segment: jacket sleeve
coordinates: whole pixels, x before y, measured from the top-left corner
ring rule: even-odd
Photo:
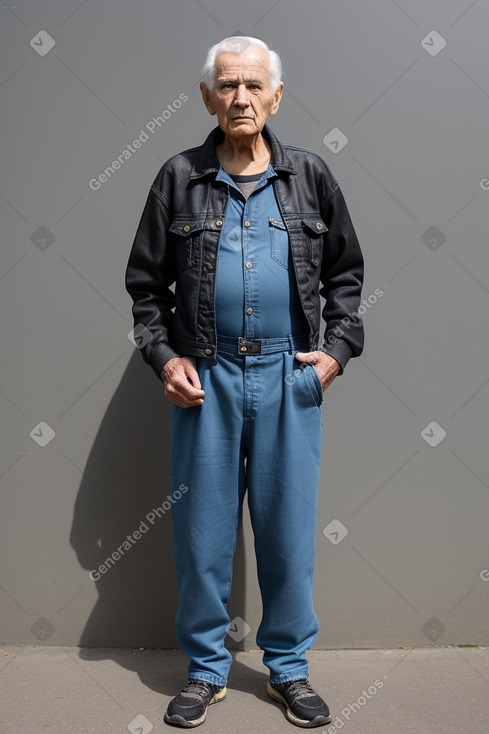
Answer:
[[[358,356],[362,353],[364,341],[363,321],[359,312],[364,273],[364,264],[362,252],[342,193],[336,182],[330,193],[325,200],[322,207],[322,215],[328,228],[325,240],[321,272],[321,286],[320,295],[326,300],[322,313],[326,325],[323,344],[318,349],[335,358],[340,365],[340,375],[350,358]]]
[[[161,191],[153,184],[149,193],[134,240],[126,269],[125,280],[126,288],[133,300],[134,336],[145,362],[149,364],[160,379],[163,366],[171,358],[181,356],[172,348],[173,323],[175,300],[171,287],[176,280],[176,268],[173,249],[169,245],[169,205]]]

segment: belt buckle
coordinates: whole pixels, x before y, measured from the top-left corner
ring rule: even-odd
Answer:
[[[239,354],[248,355],[257,355],[261,354],[261,340],[252,340],[239,337],[238,340],[238,350]]]

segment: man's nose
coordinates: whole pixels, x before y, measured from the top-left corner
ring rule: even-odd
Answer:
[[[248,106],[249,102],[248,93],[245,84],[239,84],[236,90],[235,100],[234,101],[236,105],[244,107]]]

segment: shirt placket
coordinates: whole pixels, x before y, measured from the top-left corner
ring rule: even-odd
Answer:
[[[256,196],[267,184],[271,173],[269,172],[266,178],[255,188],[246,201],[243,209],[242,220],[243,243],[242,252],[243,264],[245,328],[244,337],[250,339],[261,339],[260,309],[258,279],[264,276],[259,267],[260,257],[260,250],[263,245],[263,238],[269,233],[264,223],[268,224],[265,216],[259,213],[266,210],[264,196]]]
[[[263,196],[257,198],[256,194],[262,190],[268,183],[269,178],[274,175],[273,169],[269,169],[265,177],[256,187],[246,200],[236,183],[222,170],[218,173],[217,180],[224,180],[241,195],[236,199],[241,209],[241,219],[240,224],[244,303],[244,330],[243,337],[249,339],[259,339],[261,335],[258,278],[265,275],[259,271],[260,242],[263,246],[263,238],[268,236],[268,221],[265,215],[260,216],[261,211],[266,212],[266,202]]]

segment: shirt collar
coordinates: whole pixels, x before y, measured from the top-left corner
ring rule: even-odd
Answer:
[[[198,151],[190,175],[190,179],[195,179],[210,173],[217,173],[220,168],[220,164],[216,154],[216,146],[220,144],[224,139],[224,134],[219,125],[211,131],[203,144]],[[267,125],[263,125],[262,134],[269,144],[271,149],[271,163],[274,171],[283,171],[294,174],[297,173],[280,142]]]
[[[232,178],[232,176],[225,171],[220,164],[217,175],[215,180],[224,180],[233,184],[236,188],[237,185]],[[271,162],[270,162],[266,170],[261,174],[261,178],[254,183],[258,183],[263,180],[271,178],[277,175],[275,172]]]

